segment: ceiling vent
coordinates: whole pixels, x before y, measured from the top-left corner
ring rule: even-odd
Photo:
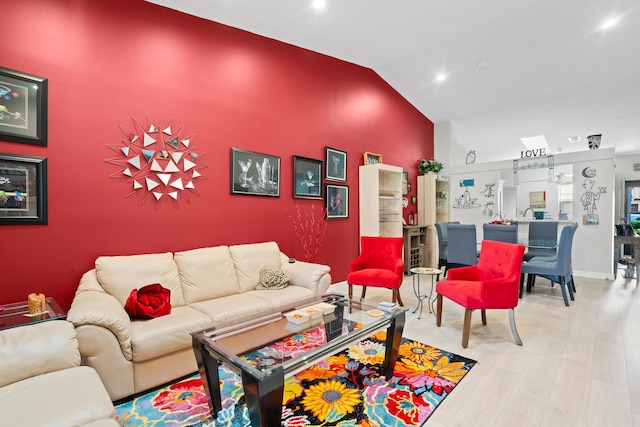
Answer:
[[[640,171],[640,163],[637,163],[633,164],[633,170],[636,171]]]

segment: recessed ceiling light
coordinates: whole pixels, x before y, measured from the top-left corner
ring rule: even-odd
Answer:
[[[602,29],[608,29],[615,26],[618,23],[619,19],[614,17],[615,18],[610,18],[604,21],[600,27]]]
[[[436,81],[441,82],[445,80],[446,80],[447,76],[445,73],[441,73],[436,76]]]
[[[580,136],[573,136],[568,138],[570,143],[576,143],[580,142],[581,139]]]
[[[327,3],[326,0],[313,0],[312,5],[313,8],[317,10],[324,9]]]

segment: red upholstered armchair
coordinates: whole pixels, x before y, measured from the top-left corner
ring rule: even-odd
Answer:
[[[523,345],[515,326],[514,309],[518,305],[520,275],[525,247],[521,245],[488,240],[484,240],[477,265],[452,269],[448,273],[448,280],[438,282],[436,286],[437,300],[437,316],[436,321],[437,327],[441,326],[443,296],[465,307],[462,346],[466,348],[468,343],[472,310],[481,309],[482,323],[486,325],[486,309],[509,309],[510,325],[515,340],[518,345]]]
[[[379,237],[361,236],[361,254],[350,264],[350,273],[347,278],[349,297],[352,297],[352,285],[359,285],[363,286],[361,297],[365,297],[367,286],[388,288],[393,290],[392,301],[404,306],[399,293],[399,288],[403,280],[404,262],[402,256],[403,237]]]

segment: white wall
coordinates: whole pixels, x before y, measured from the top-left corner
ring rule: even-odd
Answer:
[[[633,171],[633,164],[640,163],[640,155],[631,155],[627,156],[619,156],[615,158],[615,193],[616,197],[615,210],[615,223],[625,222],[620,218],[623,218],[625,213],[624,205],[625,201],[624,186],[625,181],[636,180],[640,180],[640,171]]]

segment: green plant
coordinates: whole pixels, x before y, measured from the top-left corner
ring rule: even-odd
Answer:
[[[443,168],[443,164],[439,162],[432,158],[431,160],[421,159],[418,163],[418,170],[421,175],[423,175],[428,172],[439,173]]]

